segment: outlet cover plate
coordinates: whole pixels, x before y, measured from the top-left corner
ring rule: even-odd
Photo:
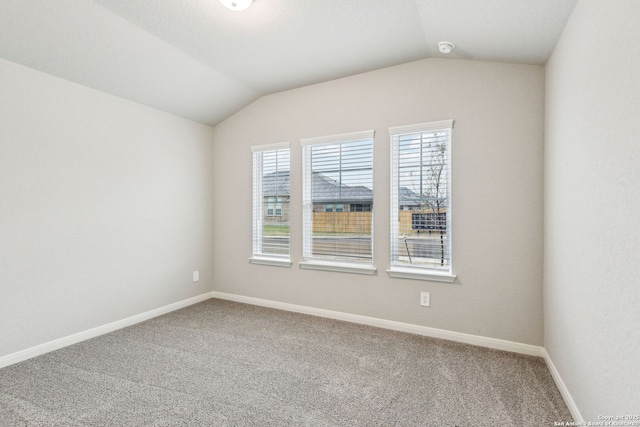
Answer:
[[[430,296],[429,292],[421,292],[420,295],[420,305],[422,306],[429,307],[430,305]]]

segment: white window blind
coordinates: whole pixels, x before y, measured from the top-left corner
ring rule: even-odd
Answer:
[[[391,144],[391,266],[415,267],[447,274],[452,273],[451,244],[451,135],[453,120],[389,128]]]
[[[289,211],[290,201],[290,151],[288,143],[283,143],[252,147],[253,155],[253,261],[261,264],[260,259],[269,258],[276,260],[288,261],[290,257]]]
[[[373,254],[372,244],[373,182],[373,131],[348,134],[302,140],[303,150],[303,255],[306,260],[321,260],[345,263],[363,263],[372,264]]]

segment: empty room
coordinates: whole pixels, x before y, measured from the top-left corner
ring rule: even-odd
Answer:
[[[638,0],[0,0],[0,426],[640,426],[640,15]]]

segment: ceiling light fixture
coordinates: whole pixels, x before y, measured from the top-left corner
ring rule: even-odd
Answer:
[[[232,10],[237,11],[241,11],[247,9],[251,4],[253,0],[220,0],[221,3],[226,7]]]
[[[449,54],[455,47],[456,46],[452,43],[447,41],[442,41],[438,43],[438,45],[439,51],[444,54]]]

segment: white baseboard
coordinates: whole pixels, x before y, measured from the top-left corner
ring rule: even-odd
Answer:
[[[492,338],[450,331],[434,328],[364,316],[280,302],[214,291],[213,298],[227,300],[278,309],[327,318],[372,326],[430,337],[437,338],[499,350],[540,357],[544,359],[553,378],[575,422],[583,423],[584,420],[568,389],[561,378],[548,353],[544,347],[525,344]]]
[[[584,423],[586,424],[577,406],[564,382],[561,377],[552,360],[545,348],[543,348],[543,357],[552,376],[573,418],[575,422],[580,423]]]
[[[164,314],[198,303],[213,298],[213,292],[209,292],[155,309],[117,321],[48,342],[4,356],[0,357],[0,368],[4,367],[38,356],[70,345],[139,323]]]
[[[334,311],[262,299],[214,291],[212,296],[215,298],[261,306],[344,321],[398,331],[474,345],[534,356],[543,357],[543,347],[474,335],[428,327],[370,317]]]

